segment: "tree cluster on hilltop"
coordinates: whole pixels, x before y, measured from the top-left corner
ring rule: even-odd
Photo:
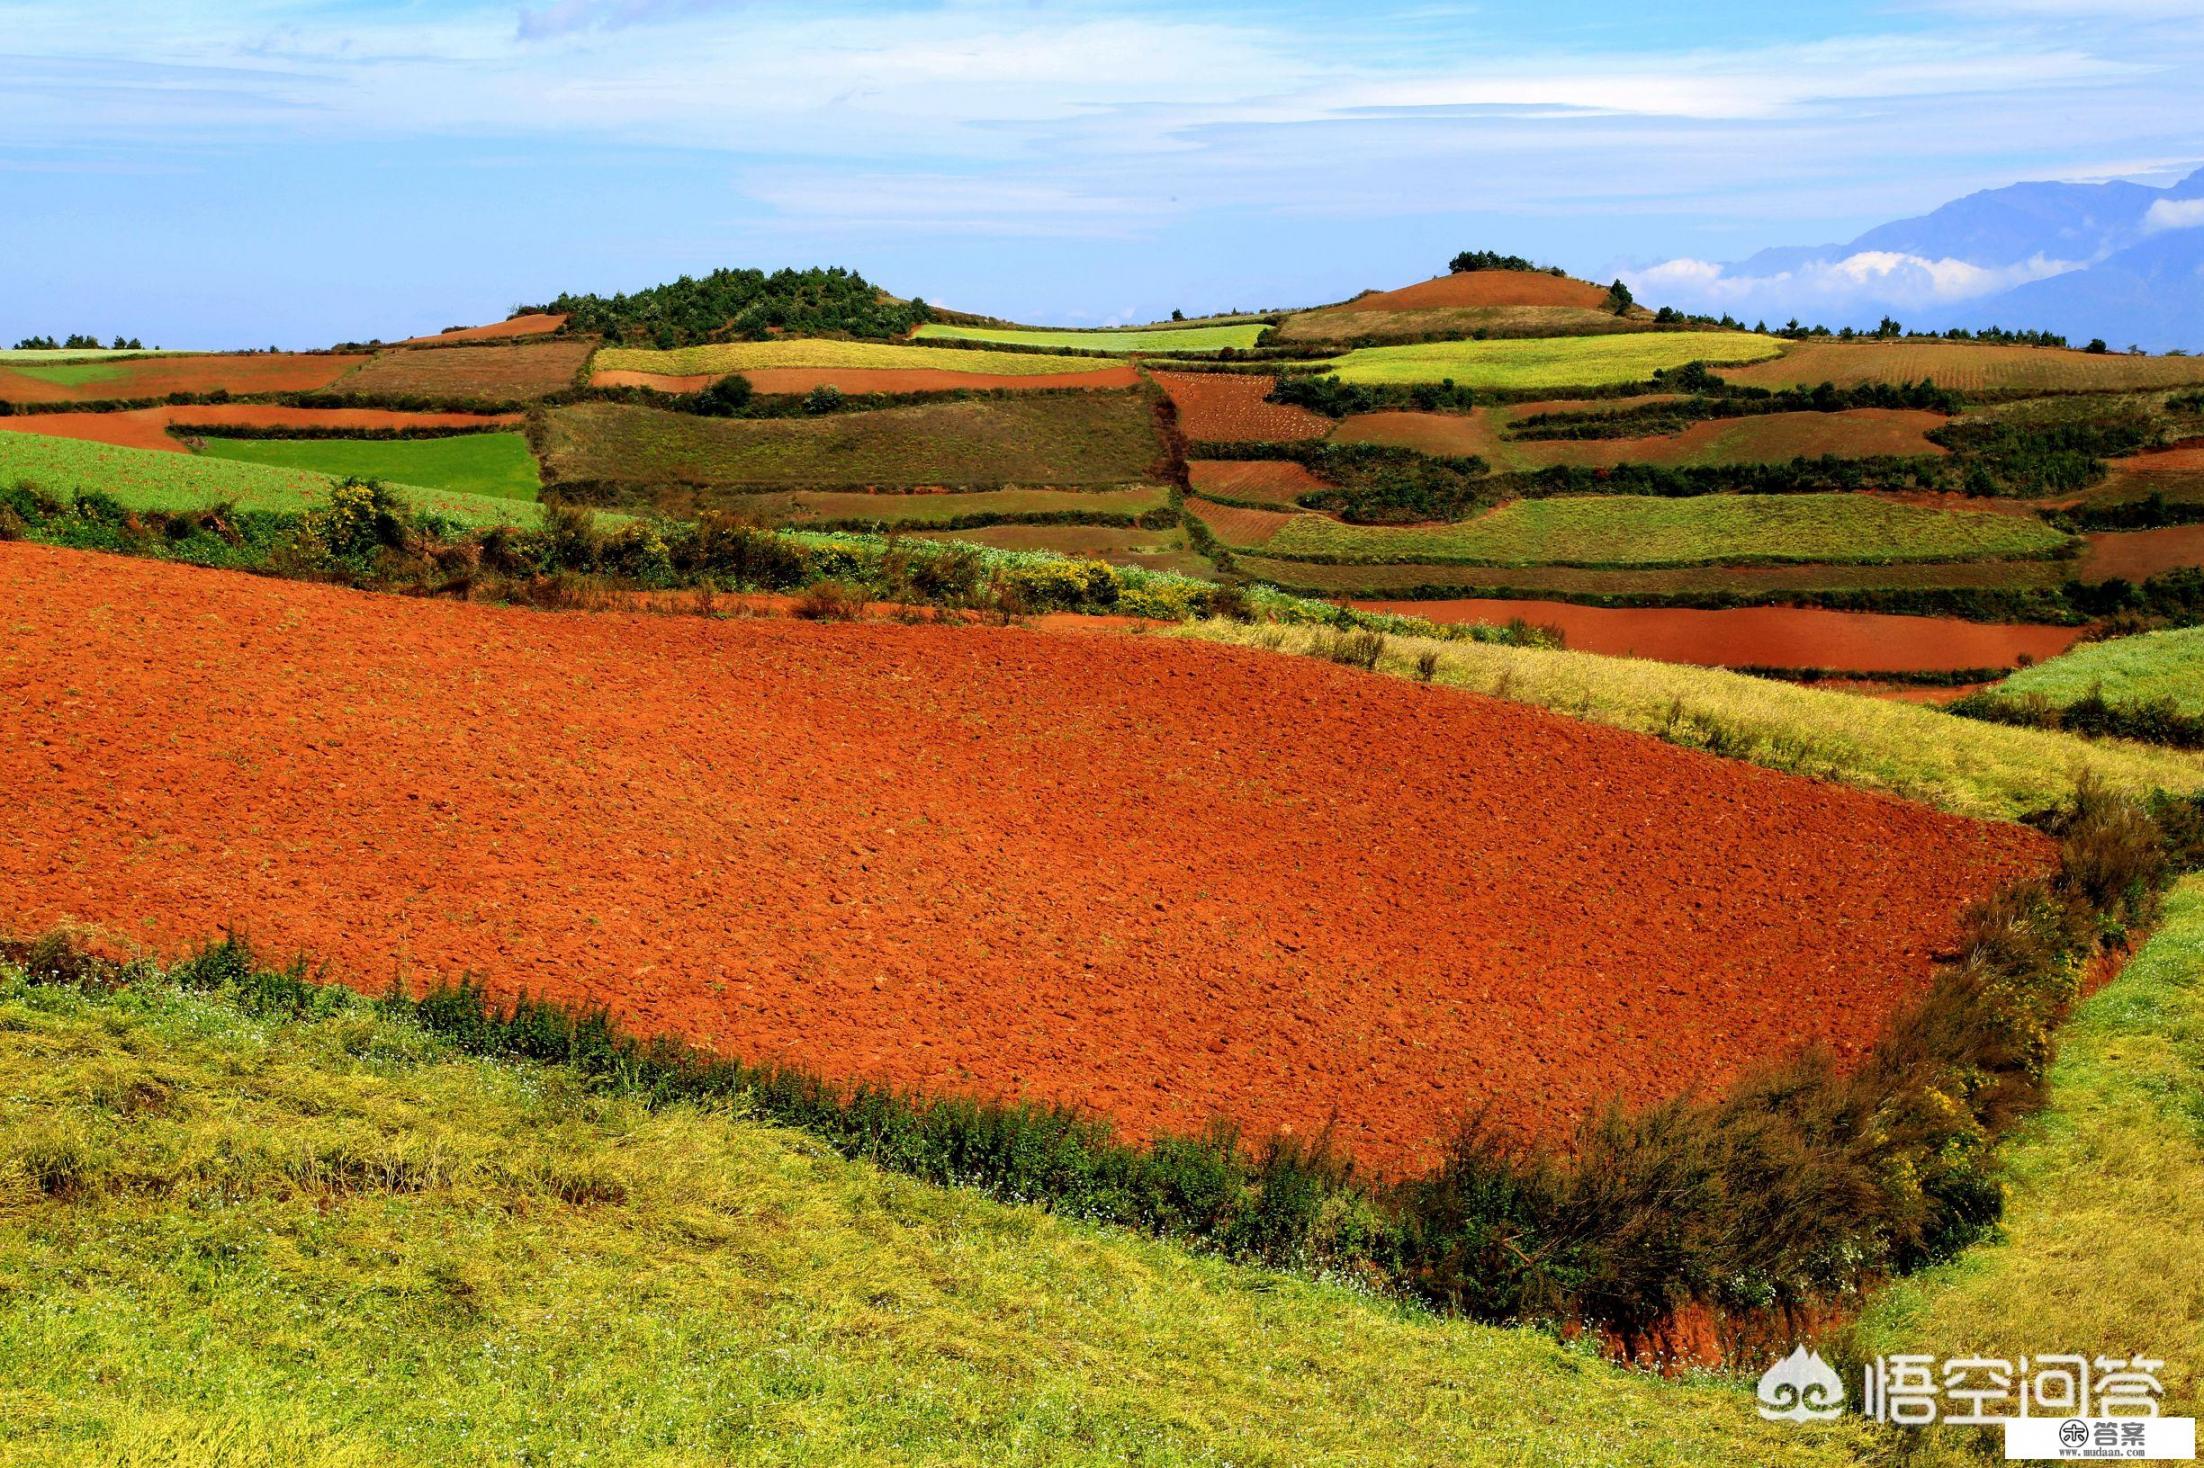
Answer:
[[[807,335],[833,334],[876,339],[903,335],[932,315],[923,300],[896,301],[852,270],[816,267],[804,270],[784,269],[769,274],[755,269],[721,269],[700,278],[688,276],[627,295],[563,294],[538,309],[567,315],[569,330],[600,334],[609,342],[667,349],[722,341],[762,339],[776,332]]]
[[[1450,273],[1465,273],[1488,270],[1523,271],[1561,276],[1564,272],[1558,267],[1540,265],[1522,256],[1483,250],[1459,252],[1449,263]]]

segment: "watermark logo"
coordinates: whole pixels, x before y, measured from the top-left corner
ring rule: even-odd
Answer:
[[[1898,1354],[1877,1357],[1863,1369],[1858,1409],[1865,1420],[1903,1427],[1976,1426],[2003,1428],[2007,1460],[2062,1461],[2194,1461],[2195,1419],[2160,1416],[2163,1360],[2139,1355],[2122,1358],[2053,1353],[2014,1359]],[[1831,1420],[1846,1412],[1845,1383],[1819,1355],[1800,1346],[1760,1377],[1757,1394],[1762,1419],[1800,1423]]]
[[[1762,1375],[1758,1383],[1759,1415],[1766,1420],[1800,1422],[1832,1420],[1844,1413],[1845,1388],[1839,1376],[1818,1354],[1800,1346]]]

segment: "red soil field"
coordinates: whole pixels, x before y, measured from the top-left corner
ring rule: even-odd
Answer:
[[[964,373],[935,369],[792,367],[747,370],[741,373],[760,394],[800,394],[828,384],[848,393],[908,393],[965,390],[1028,390],[1066,388],[1121,389],[1139,386],[1139,375],[1130,365],[1108,364],[1098,370],[1026,375]],[[692,393],[716,381],[721,374],[672,375],[604,368],[591,373],[592,387],[639,387],[672,393]]]
[[[1265,544],[1294,517],[1295,512],[1283,512],[1243,506],[1221,504],[1190,495],[1184,502],[1184,510],[1200,519],[1221,542],[1230,547],[1257,548]]]
[[[184,443],[169,431],[211,430],[236,427],[364,430],[514,427],[525,420],[520,414],[412,413],[370,409],[303,409],[272,404],[171,405],[106,413],[50,413],[0,417],[0,430],[39,434],[159,451],[187,452]]]
[[[1476,271],[1448,275],[1394,290],[1368,294],[1333,309],[1358,311],[1413,310],[1499,306],[1555,306],[1599,308],[1605,300],[1606,290],[1582,281],[1536,272],[1512,271]]]
[[[0,695],[12,712],[0,756],[11,838],[0,845],[0,927],[24,934],[69,919],[171,953],[236,922],[272,957],[304,950],[365,991],[472,971],[494,989],[605,1003],[629,1024],[752,1057],[781,1056],[835,1075],[1089,1107],[1135,1136],[1233,1116],[1256,1134],[1326,1129],[1373,1168],[1420,1168],[1470,1108],[1550,1134],[1610,1095],[1637,1101],[1725,1083],[1753,1060],[1819,1041],[1854,1059],[1925,980],[1964,903],[2050,858],[2042,836],[1730,762],[1511,704],[1276,654],[1125,634],[530,611],[395,597],[16,543],[0,544]]]
[[[1288,460],[1193,460],[1188,462],[1191,487],[1197,492],[1225,499],[1288,506],[1294,505],[1300,496],[1326,488],[1326,483],[1299,464]]]
[[[2023,654],[2039,661],[2065,652],[2079,640],[2083,628],[1989,624],[1938,618],[1780,607],[1709,610],[1592,607],[1552,601],[1472,598],[1437,601],[1357,601],[1355,607],[1420,616],[1440,623],[1525,621],[1559,627],[1572,650],[1707,666],[1819,669],[1868,674],[1934,672],[2015,667]]]
[[[369,359],[361,355],[257,354],[127,358],[98,364],[115,371],[67,386],[44,381],[0,365],[0,400],[24,403],[75,402],[160,398],[174,392],[203,393],[221,390],[240,395],[321,390]]]
[[[2204,525],[2194,524],[2136,531],[2091,533],[2084,536],[2086,544],[2078,575],[2091,581],[2113,578],[2139,581],[2180,568],[2204,566]]]
[[[551,334],[563,328],[568,318],[564,313],[529,313],[495,323],[407,339],[397,344],[407,346],[485,341]]]
[[[1225,442],[1246,441],[1293,441],[1323,437],[1333,426],[1333,420],[1305,409],[1265,401],[1276,381],[1263,376],[1154,371],[1150,374],[1177,406],[1180,430],[1188,440]]]

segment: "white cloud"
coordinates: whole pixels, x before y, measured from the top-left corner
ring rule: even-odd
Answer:
[[[1836,258],[1810,260],[1794,268],[1757,275],[1736,274],[1731,267],[1699,259],[1680,258],[1623,273],[1623,278],[1648,302],[1711,312],[1797,314],[1889,309],[1923,309],[1966,302],[2080,267],[2084,262],[2054,260],[2039,256],[2009,267],[1988,268],[1950,257],[1934,259],[1892,251],[1863,251]]]
[[[2204,198],[2175,200],[2160,199],[2153,202],[2144,219],[2144,228],[2147,233],[2153,233],[2204,226]]]

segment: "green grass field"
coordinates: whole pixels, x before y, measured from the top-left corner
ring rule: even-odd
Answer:
[[[2170,699],[2181,713],[2194,717],[2204,716],[2204,627],[2153,632],[2084,644],[2061,656],[2013,674],[1995,686],[1994,693],[2013,696],[2038,695],[2057,705],[2083,698],[2100,687],[2106,701],[2122,705]]]
[[[996,352],[867,341],[800,338],[782,340],[704,345],[667,351],[627,348],[604,348],[593,358],[593,370],[620,370],[679,376],[730,373],[785,368],[831,368],[947,371],[962,374],[1032,376],[1105,369],[1114,364],[1027,353]]]
[[[1348,382],[1381,385],[1451,380],[1464,386],[1497,389],[1559,389],[1644,381],[1658,371],[1696,360],[1714,364],[1755,362],[1779,354],[1782,342],[1752,333],[1718,332],[1653,332],[1618,335],[1449,341],[1358,349],[1320,364]]]
[[[1700,748],[1781,770],[1913,799],[1959,814],[2006,820],[2051,807],[2070,796],[2077,776],[2090,772],[2115,789],[2135,793],[2204,790],[2204,755],[1953,718],[1939,710],[1698,667],[1593,654],[1393,637],[1379,670],[1411,677],[1417,655],[1429,650],[1437,659],[1435,681]],[[1304,654],[1318,648],[1322,632],[1207,620],[1174,633]]]
[[[1652,567],[1738,563],[1844,563],[1961,560],[2032,555],[2060,547],[2069,538],[2036,520],[1981,512],[1936,510],[1856,494],[1712,495],[1673,499],[1627,496],[1578,496],[1517,500],[1470,521],[1438,526],[1357,526],[1314,514],[1293,515],[1256,547],[1269,556],[1363,562],[1414,561],[1518,565]]]
[[[203,453],[208,457],[344,477],[354,476],[502,499],[535,500],[541,488],[540,473],[523,435],[514,431],[413,439],[205,439]]]
[[[1093,330],[1060,330],[1017,328],[982,328],[930,323],[919,327],[915,334],[920,339],[948,339],[1111,352],[1206,352],[1228,347],[1239,349],[1251,348],[1267,327],[1260,322]]]
[[[2008,1204],[1999,1240],[1974,1247],[1952,1262],[1891,1285],[1871,1301],[1858,1327],[1867,1354],[1923,1351],[2014,1356],[2048,1351],[2164,1360],[2165,1416],[2193,1416],[2204,1401],[2204,1180],[2204,877],[2190,876],[2170,896],[2160,929],[2117,978],[2085,1002],[2062,1030],[2046,1108],[2004,1144]]]
[[[226,502],[245,510],[296,511],[325,501],[332,479],[326,474],[306,469],[236,462],[206,456],[136,449],[15,432],[0,432],[0,482],[28,481],[50,494],[64,497],[81,492],[103,492],[131,509],[196,509]],[[415,506],[467,524],[533,523],[540,512],[535,503],[407,485],[398,486]]]
[[[0,363],[21,369],[30,366],[99,361],[120,358],[183,355],[190,354],[182,350],[146,349],[34,349],[0,348]]]
[[[592,1092],[560,1068],[472,1061],[339,991],[307,1018],[249,1017],[234,999],[183,993],[157,980],[105,996],[0,975],[0,1321],[0,1465],[88,1462],[217,1468],[433,1468],[454,1463],[1104,1465],[1771,1465],[1851,1463],[1871,1439],[1856,1422],[1804,1430],[1758,1421],[1746,1385],[1628,1373],[1538,1333],[1438,1320],[1342,1287],[1275,1275],[843,1162],[811,1139],[722,1110],[662,1109]]]
[[[1161,452],[1146,399],[1129,390],[931,402],[872,411],[770,419],[716,419],[620,404],[584,403],[550,412],[543,460],[554,481],[600,480],[634,484],[740,485],[765,487],[1080,486],[1147,481]]]

